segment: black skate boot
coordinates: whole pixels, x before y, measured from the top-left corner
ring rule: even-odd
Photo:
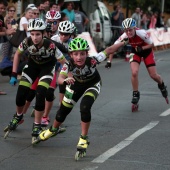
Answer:
[[[111,68],[111,62],[109,61],[108,60],[105,66],[105,68]]]
[[[41,124],[37,124],[33,123],[32,134],[32,144],[36,144],[38,142],[36,142],[39,135],[42,131]]]
[[[10,122],[8,126],[4,129],[4,132],[6,132],[4,136],[5,140],[6,139],[10,132],[16,129],[19,124],[23,123],[24,119],[23,121],[23,114],[20,116],[19,117],[16,113],[13,117],[13,118]]]
[[[138,104],[140,97],[140,92],[138,91],[133,91],[132,102],[131,100],[132,106],[132,112],[139,110],[138,109]]]
[[[164,85],[164,82],[161,83],[163,84],[158,84],[158,88],[159,88],[162,94],[162,95],[165,99],[168,105],[169,103],[169,101],[167,97],[168,95],[167,86]]]

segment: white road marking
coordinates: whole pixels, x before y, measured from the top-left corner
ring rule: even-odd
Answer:
[[[166,116],[170,115],[170,109],[167,110],[160,114],[160,116]]]
[[[134,139],[135,139],[147,131],[151,129],[156,126],[159,122],[160,121],[153,121],[151,122],[144,127],[140,129],[127,138],[122,141],[118,144],[112,148],[111,148],[107,151],[103,153],[103,154],[96,158],[91,162],[95,163],[102,163],[104,162],[112,156],[116,154],[118,152],[126,147],[132,143]]]

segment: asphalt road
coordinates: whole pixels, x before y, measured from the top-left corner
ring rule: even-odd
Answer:
[[[27,170],[74,170],[157,170],[170,170],[170,114],[169,105],[167,105],[158,88],[156,83],[150,79],[143,63],[141,64],[139,76],[139,80],[141,96],[138,112],[131,112],[131,101],[132,91],[130,77],[130,72],[129,63],[121,59],[114,59],[111,69],[104,69],[105,62],[98,67],[103,83],[101,94],[96,101],[92,109],[92,120],[89,134],[90,144],[87,151],[87,156],[81,159],[77,162],[73,159],[76,152],[76,147],[80,133],[80,124],[79,101],[64,123],[67,128],[66,132],[44,142],[42,142],[35,146],[31,146],[31,132],[33,119],[30,115],[32,107],[30,107],[28,113],[24,116],[25,122],[18,127],[16,131],[10,134],[9,138],[3,139],[4,134],[3,129],[9,122],[15,112],[15,98],[17,87],[11,87],[9,84],[9,78],[0,76],[0,89],[5,91],[9,94],[0,97],[0,113],[1,117],[0,122],[0,170],[16,170],[20,169]],[[169,50],[156,53],[157,67],[157,71],[162,77],[170,92],[170,59]],[[57,88],[55,102],[50,115],[52,124],[58,105],[58,90]]]

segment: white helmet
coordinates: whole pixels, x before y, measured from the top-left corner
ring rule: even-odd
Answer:
[[[27,29],[28,27],[28,31],[35,31],[33,30],[38,31],[45,30],[46,28],[46,26],[43,20],[38,18],[37,19],[33,19],[29,20],[29,23]]]
[[[68,21],[63,21],[61,22],[60,22],[58,27],[58,31],[64,33],[70,33],[70,34],[74,32],[74,24],[72,22]]]
[[[136,27],[136,21],[132,18],[127,18],[122,22],[122,26],[124,29],[133,28],[131,27]]]
[[[51,10],[52,11],[47,11],[46,15],[46,19],[60,19],[61,17],[61,15],[59,11]]]

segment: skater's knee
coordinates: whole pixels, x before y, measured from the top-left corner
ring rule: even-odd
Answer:
[[[16,97],[16,105],[20,107],[25,105],[25,100],[26,102],[27,95],[30,89],[30,88],[25,86],[19,85]]]
[[[43,111],[45,108],[45,97],[47,89],[46,87],[39,85],[38,87],[37,85],[36,96],[36,101],[35,110],[39,111]]]
[[[137,76],[138,78],[138,70],[134,70],[133,72],[132,70],[132,77],[136,78]]]
[[[94,98],[91,96],[87,95],[83,97],[80,105],[81,119],[83,122],[90,122],[91,120],[91,108],[94,102]]]
[[[49,88],[46,93],[46,99],[48,102],[52,102],[54,99],[54,89],[53,88]]]
[[[155,80],[159,80],[159,78],[157,74],[155,73],[151,73],[149,74],[152,79]]]
[[[60,93],[64,94],[65,92],[66,86],[64,85],[59,84],[59,93]]]
[[[56,118],[55,116],[56,121],[61,122],[61,123],[64,122],[68,114],[71,112],[72,108],[66,107],[61,103],[60,109],[57,111]]]
[[[31,102],[34,98],[36,94],[36,91],[32,89],[30,89],[30,90],[27,97],[27,101]]]

